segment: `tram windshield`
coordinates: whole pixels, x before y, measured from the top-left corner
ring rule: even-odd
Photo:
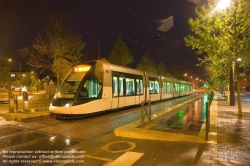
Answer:
[[[92,66],[88,65],[80,65],[75,67],[74,67],[60,86],[58,92],[58,97],[61,98],[73,98],[76,92],[79,85],[83,78],[90,68]]]

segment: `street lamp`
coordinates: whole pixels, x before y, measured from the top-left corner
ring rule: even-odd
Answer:
[[[231,0],[220,0],[217,5],[215,9],[216,10],[223,10],[229,7],[230,6]]]

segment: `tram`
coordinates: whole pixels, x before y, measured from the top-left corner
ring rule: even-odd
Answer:
[[[114,110],[130,106],[140,105],[142,101],[150,100],[151,101],[157,101],[169,99],[192,94],[193,92],[191,83],[167,77],[157,75],[134,69],[111,64],[102,60],[98,60],[81,64],[74,67],[71,70],[64,79],[55,94],[50,105],[49,110],[51,117],[68,119],[73,118],[80,118],[90,116],[107,111]]]

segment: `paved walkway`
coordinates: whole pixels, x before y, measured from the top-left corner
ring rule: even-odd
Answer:
[[[204,151],[198,164],[202,166],[205,165],[250,165],[250,106],[250,102],[242,102],[243,118],[238,120],[238,108],[237,101],[235,106],[229,106],[229,101],[214,101],[214,104],[217,105],[218,119],[218,134],[217,132],[218,144],[209,144],[200,148]]]

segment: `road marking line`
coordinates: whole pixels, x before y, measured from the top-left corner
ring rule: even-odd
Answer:
[[[127,152],[125,153],[118,158],[108,165],[109,166],[115,166],[119,165],[126,166],[130,166],[134,164],[137,160],[141,158],[142,155],[144,155],[144,153],[134,152]]]

